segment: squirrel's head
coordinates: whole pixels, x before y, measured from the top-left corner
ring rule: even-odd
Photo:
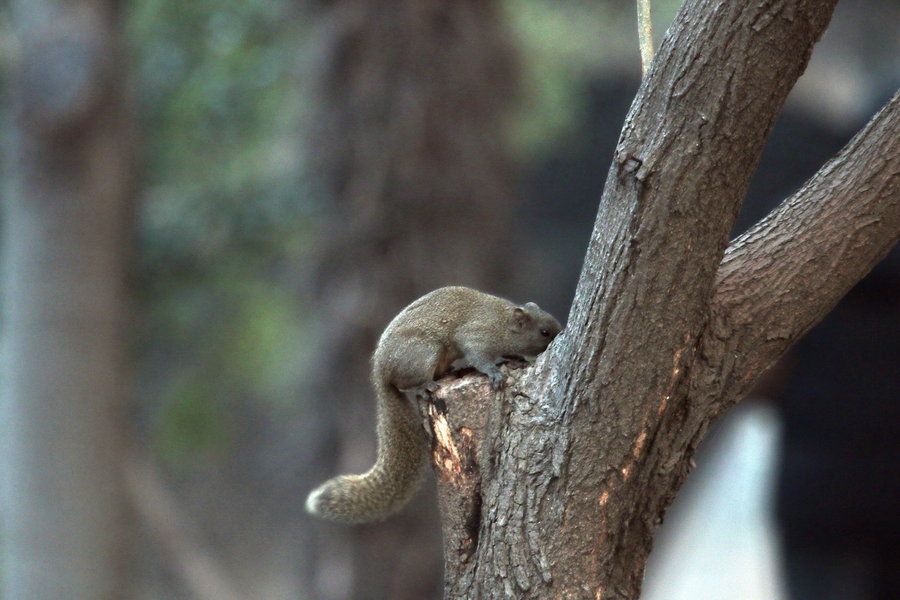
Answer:
[[[516,350],[524,356],[535,356],[545,350],[562,329],[560,323],[551,315],[532,302],[528,302],[524,305],[515,307],[511,318],[510,329],[515,342]]]

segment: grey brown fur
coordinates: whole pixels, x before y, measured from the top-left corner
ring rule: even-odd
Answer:
[[[308,511],[321,517],[346,523],[359,523],[381,520],[403,507],[417,489],[427,463],[427,444],[421,424],[411,400],[417,397],[425,397],[438,388],[435,379],[445,374],[455,362],[462,361],[488,376],[494,390],[503,387],[504,378],[497,365],[510,356],[534,356],[544,351],[561,329],[559,321],[533,303],[518,306],[507,300],[464,287],[444,287],[431,292],[415,301],[398,314],[386,328],[373,355],[371,379],[377,398],[377,461],[369,471],[361,475],[342,475],[326,481],[309,495],[306,505]]]

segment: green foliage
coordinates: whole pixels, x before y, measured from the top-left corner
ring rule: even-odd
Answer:
[[[233,242],[284,233],[283,227],[291,227],[309,211],[308,191],[298,169],[301,162],[300,116],[310,109],[298,91],[295,50],[303,34],[290,13],[293,4],[283,1],[238,0],[177,2],[170,0],[137,0],[128,28],[138,63],[138,96],[144,125],[145,207],[143,223],[151,245],[160,233],[169,244],[174,238],[192,245],[204,243],[203,253],[210,254]]]
[[[215,394],[213,383],[214,379],[201,372],[184,372],[176,375],[158,409],[154,439],[159,456],[172,466],[195,463],[203,456],[218,456],[223,450],[230,436],[226,413],[223,406],[210,400]]]
[[[138,0],[131,4],[127,30],[136,66],[136,93],[142,125],[143,171],[140,206],[137,287],[142,306],[138,348],[146,398],[155,440],[165,458],[176,462],[221,454],[236,428],[228,408],[235,402],[282,402],[293,395],[299,365],[291,363],[302,332],[294,282],[300,255],[314,239],[314,202],[303,174],[302,123],[310,109],[307,98],[298,92],[298,50],[305,37],[299,19],[292,18],[296,5],[285,0]]]

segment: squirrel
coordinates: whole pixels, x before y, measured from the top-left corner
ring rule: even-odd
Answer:
[[[507,357],[533,357],[545,350],[561,329],[559,321],[532,302],[519,306],[507,300],[466,287],[442,287],[422,296],[400,312],[385,329],[372,356],[371,381],[377,396],[377,459],[374,466],[363,475],[343,475],[330,479],[311,492],[306,503],[307,511],[322,518],[352,524],[382,520],[401,509],[417,490],[427,464],[427,440],[415,407],[416,398],[428,399],[439,387],[434,381],[448,372],[453,364],[462,361],[488,376],[492,388],[498,390],[504,386],[504,376],[497,366]]]

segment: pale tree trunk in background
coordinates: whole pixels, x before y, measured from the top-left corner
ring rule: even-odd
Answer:
[[[4,564],[3,597],[18,600],[104,600],[127,597],[125,503],[119,463],[122,451],[122,413],[127,371],[125,331],[129,317],[125,267],[131,246],[131,136],[121,74],[117,3],[23,0],[12,5],[19,49],[12,80],[12,142],[6,166],[10,177],[4,220],[3,402],[0,462],[3,468]]]
[[[374,459],[374,399],[368,383],[368,358],[383,327],[400,309],[416,297],[440,285],[465,284],[500,293],[507,291],[515,201],[512,173],[504,146],[502,123],[515,95],[516,81],[513,54],[502,24],[499,2],[479,0],[404,0],[388,3],[344,0],[329,3],[330,21],[319,148],[334,209],[320,271],[322,340],[319,347],[318,390],[306,420],[311,465],[326,465],[303,473],[311,486],[341,470],[366,470]],[[334,577],[318,579],[310,593],[320,599],[430,599],[439,594],[441,575],[439,534],[433,498],[424,493],[399,515],[377,525],[353,528],[318,523],[302,564]]]

